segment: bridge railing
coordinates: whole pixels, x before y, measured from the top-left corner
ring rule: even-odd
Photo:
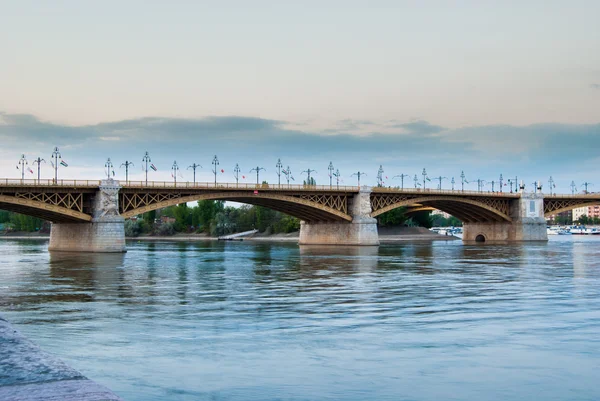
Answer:
[[[267,190],[294,190],[317,191],[329,191],[352,192],[358,192],[359,188],[357,186],[317,185],[287,184],[264,184],[242,183],[234,183],[192,182],[179,182],[175,183],[171,181],[127,181],[129,182],[121,181],[120,185],[125,188],[149,188],[198,189],[230,189]]]
[[[521,197],[519,193],[502,192],[494,191],[465,191],[458,189],[453,190],[449,189],[417,188],[383,187],[372,187],[372,192],[378,192],[382,193],[391,192],[396,193],[400,192],[412,194],[419,193],[430,195],[434,194],[443,195],[454,195],[487,196],[496,196],[501,197],[516,198]]]
[[[0,186],[53,186],[76,187],[98,187],[102,181],[99,180],[78,180],[60,179],[56,181],[53,179],[8,179],[0,179]]]

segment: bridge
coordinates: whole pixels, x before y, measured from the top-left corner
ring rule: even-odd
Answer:
[[[299,244],[359,245],[379,245],[376,216],[400,207],[405,207],[408,213],[435,208],[451,214],[464,222],[463,241],[547,241],[545,216],[583,206],[600,203],[600,194],[567,195],[534,193],[478,192],[473,191],[375,187],[269,184],[206,183],[138,181],[122,182],[111,180],[27,180],[0,179],[0,208],[45,219],[52,222],[49,250],[105,252],[125,251],[123,220],[127,218],[172,205],[199,200],[226,200],[267,207],[298,218],[302,221]]]

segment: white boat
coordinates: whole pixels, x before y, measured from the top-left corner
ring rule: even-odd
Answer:
[[[547,227],[547,235],[570,235],[573,233],[567,229],[566,229],[559,227]]]
[[[584,226],[577,226],[579,227],[574,227],[570,230],[572,234],[577,235],[600,235],[600,231],[597,227],[591,228],[587,228]]]

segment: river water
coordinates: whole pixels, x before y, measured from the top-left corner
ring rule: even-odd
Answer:
[[[233,243],[134,242],[125,255],[48,253],[46,241],[4,240],[0,242],[0,314],[44,349],[128,400],[595,400],[600,398],[600,237],[555,236],[548,243],[509,245],[463,245],[460,241],[408,243],[370,248],[299,247],[295,244]]]

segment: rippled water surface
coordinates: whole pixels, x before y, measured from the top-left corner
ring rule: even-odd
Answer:
[[[542,244],[512,245],[463,245],[460,241],[387,245],[376,248],[299,247],[293,244],[233,243],[130,243],[126,255],[74,254],[48,254],[45,241],[0,241],[0,313],[40,346],[128,400],[592,400],[600,399],[600,238],[562,236]]]

